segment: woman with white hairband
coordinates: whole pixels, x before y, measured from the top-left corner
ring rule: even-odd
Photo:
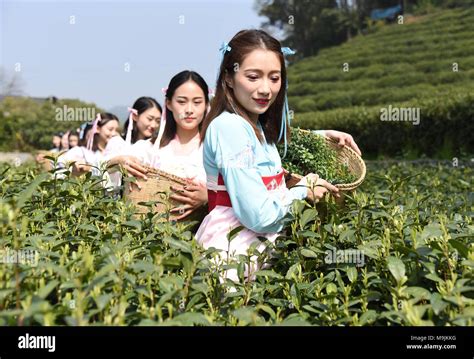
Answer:
[[[157,168],[172,174],[188,179],[189,183],[185,186],[173,187],[175,193],[169,197],[183,204],[171,211],[179,214],[177,219],[183,219],[196,210],[207,204],[206,176],[203,163],[200,127],[209,107],[209,89],[204,79],[197,72],[185,70],[179,73],[172,78],[167,89],[163,89],[166,101],[166,107],[162,117],[158,135],[148,140],[140,140],[130,147],[130,152],[140,163],[127,163],[133,167],[134,171],[127,171],[132,175],[146,179],[146,170],[141,164]],[[134,183],[131,188],[138,184]]]
[[[119,125],[119,121],[117,117],[110,113],[98,113],[96,119],[91,123],[86,124],[81,129],[79,145],[69,150],[58,158],[58,163],[61,168],[69,167],[72,174],[77,176],[87,172],[92,171],[93,175],[99,175],[101,166],[105,161],[105,149],[110,139],[116,136]]]

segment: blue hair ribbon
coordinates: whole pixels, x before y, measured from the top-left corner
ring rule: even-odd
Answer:
[[[218,79],[220,71],[220,67],[224,59],[226,52],[230,52],[232,48],[231,48],[227,42],[223,42],[219,50],[221,53],[221,58],[218,67],[216,82]]]
[[[291,119],[289,115],[289,109],[287,93],[288,87],[288,80],[286,80],[285,87],[284,107],[283,107],[279,138],[278,139],[278,143],[283,137],[284,141],[284,151],[283,158],[285,158],[287,153],[287,126],[289,126],[291,122]],[[284,56],[294,55],[296,52],[288,47],[282,47],[281,50]],[[286,67],[286,62],[285,65]]]
[[[294,55],[297,52],[288,47],[282,47],[281,50],[284,56]]]

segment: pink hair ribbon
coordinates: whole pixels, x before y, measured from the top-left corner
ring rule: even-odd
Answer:
[[[129,120],[127,129],[126,138],[126,142],[127,144],[131,144],[132,139],[133,123],[133,115],[138,115],[138,111],[136,109],[129,107],[128,108],[129,116]]]
[[[153,147],[153,151],[155,154],[159,150],[162,137],[163,136],[166,124],[166,111],[167,113],[166,104],[166,95],[165,98],[165,104],[163,112],[161,117],[159,131],[155,142]]]
[[[92,151],[95,134],[97,133],[98,125],[98,124],[101,120],[101,116],[100,113],[98,113],[96,119],[94,120],[91,132],[91,134],[87,142],[87,149]]]

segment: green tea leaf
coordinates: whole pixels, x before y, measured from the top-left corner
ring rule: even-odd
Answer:
[[[402,260],[396,257],[391,257],[387,258],[387,266],[389,270],[397,282],[402,282],[405,277],[405,266]]]

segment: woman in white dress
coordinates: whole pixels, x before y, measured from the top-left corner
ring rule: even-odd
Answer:
[[[117,131],[119,127],[119,121],[117,117],[110,113],[99,113],[93,123],[88,124],[84,127],[79,146],[73,148],[61,155],[58,159],[59,166],[63,168],[69,167],[71,171],[72,175],[79,176],[92,170],[93,175],[99,175],[100,169],[106,165],[105,156],[105,149],[110,139],[117,135]]]
[[[156,135],[162,115],[162,108],[158,102],[153,98],[144,96],[137,99],[129,110],[129,117],[125,123],[124,127],[124,131],[121,136],[115,136],[109,141],[105,150],[104,157],[108,161],[109,167],[108,171],[110,178],[111,189],[118,189],[122,182],[122,176],[119,170],[120,166],[130,174],[138,178],[143,178],[143,173],[144,169],[141,163],[133,154],[130,147],[139,141],[149,139]]]
[[[128,164],[134,170],[127,172],[136,177],[146,178],[146,170],[142,165],[150,166],[187,179],[189,183],[185,186],[179,186],[172,189],[176,192],[170,197],[183,204],[171,211],[177,214],[176,220],[184,219],[192,213],[207,204],[206,174],[203,165],[200,130],[201,124],[207,112],[209,104],[209,89],[203,78],[194,71],[182,71],[173,77],[165,91],[166,107],[162,118],[158,135],[148,140],[140,140],[130,147],[130,156],[126,157]]]

